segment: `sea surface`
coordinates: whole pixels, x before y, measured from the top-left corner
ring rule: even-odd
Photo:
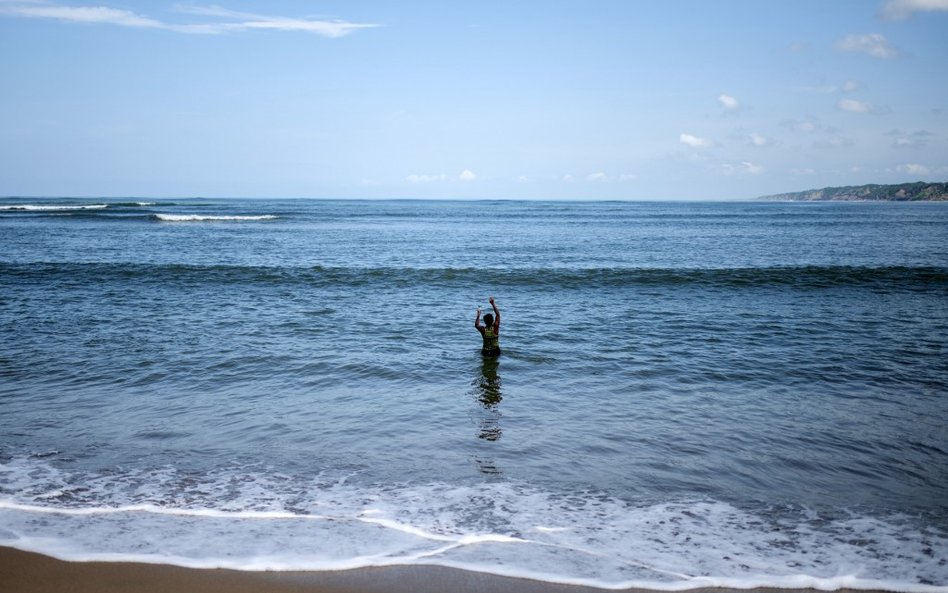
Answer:
[[[0,544],[74,560],[127,560],[249,570],[317,570],[404,564],[434,564],[563,583],[676,590],[716,585],[948,591],[948,203],[607,202],[44,199],[0,199]],[[501,309],[500,358],[484,360],[473,322],[477,305],[487,310],[490,295]]]

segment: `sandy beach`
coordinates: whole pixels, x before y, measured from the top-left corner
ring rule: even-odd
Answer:
[[[481,593],[603,593],[611,590],[566,585],[498,576],[436,566],[405,566],[321,572],[257,572],[214,569],[192,569],[166,565],[108,562],[65,562],[43,555],[0,546],[0,593],[261,593]],[[796,589],[752,589],[753,593],[806,593],[814,590]],[[737,589],[691,589],[696,593],[737,593]],[[645,593],[644,590],[625,589],[624,593]]]
[[[0,548],[0,593],[261,593],[439,593],[443,592],[474,593],[595,593],[603,590],[508,578],[435,566],[408,566],[320,572],[289,572],[285,573],[192,569],[173,566],[136,563],[90,562],[65,562],[42,555],[9,548]]]

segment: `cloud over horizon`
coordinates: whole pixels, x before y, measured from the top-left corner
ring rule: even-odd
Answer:
[[[455,177],[451,177],[443,173],[434,175],[430,174],[411,174],[406,176],[405,180],[413,184],[455,181],[468,182],[475,181],[478,177],[474,172],[469,169],[465,169]]]
[[[763,166],[747,161],[743,161],[737,164],[729,163],[725,163],[721,165],[721,171],[726,175],[759,175],[765,172],[766,170]]]
[[[896,169],[902,173],[906,173],[912,175],[928,175],[930,172],[929,168],[923,165],[914,163],[900,164]]]

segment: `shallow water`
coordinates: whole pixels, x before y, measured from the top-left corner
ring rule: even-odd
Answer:
[[[948,209],[942,204],[391,202],[236,200],[154,201],[6,199],[0,210],[0,543],[71,558],[122,557],[197,566],[309,569],[422,562],[612,587],[636,584],[674,589],[709,585],[848,586],[914,590],[948,586],[948,355]],[[502,313],[500,360],[482,360],[472,317],[495,294]]]

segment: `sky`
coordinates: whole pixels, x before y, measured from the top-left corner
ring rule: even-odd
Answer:
[[[556,0],[515,2],[211,0],[216,3],[145,0],[0,0],[0,196],[416,198],[479,199],[737,199],[830,186],[948,180],[948,0]]]

